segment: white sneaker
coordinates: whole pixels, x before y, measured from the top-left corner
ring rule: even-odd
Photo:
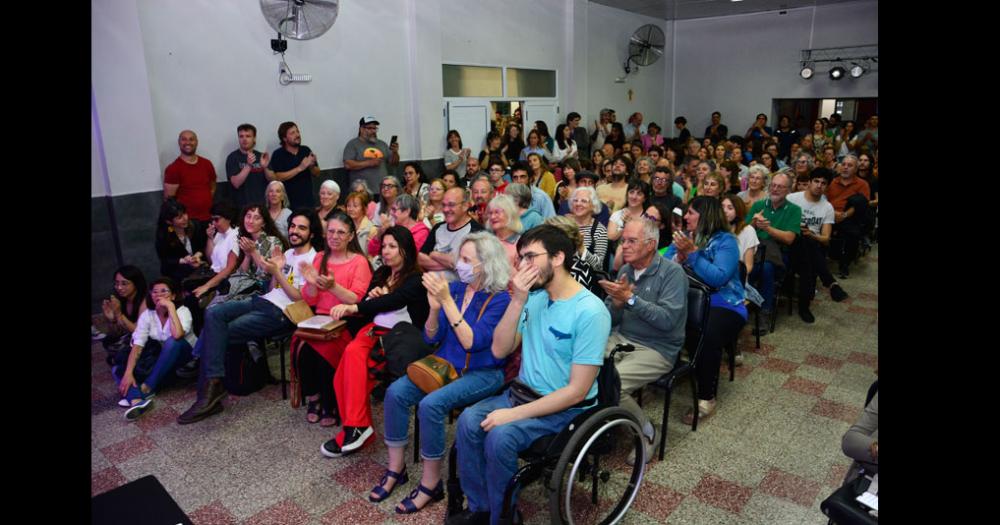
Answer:
[[[121,398],[117,404],[121,407],[126,408],[132,407],[130,401],[125,398],[122,398],[122,400]]]

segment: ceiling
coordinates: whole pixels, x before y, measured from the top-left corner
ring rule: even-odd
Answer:
[[[834,4],[859,0],[747,0],[735,2],[731,0],[589,0],[592,2],[643,15],[669,20],[680,20],[744,14]]]

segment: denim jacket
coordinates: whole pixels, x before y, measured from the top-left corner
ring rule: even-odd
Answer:
[[[718,231],[714,234],[704,248],[697,250],[690,254],[685,262],[684,266],[691,268],[698,277],[708,285],[719,290],[714,294],[720,297],[728,304],[737,307],[743,304],[745,297],[745,292],[739,276],[739,251],[737,238],[729,232]],[[676,253],[674,246],[670,244],[663,256],[672,260]]]

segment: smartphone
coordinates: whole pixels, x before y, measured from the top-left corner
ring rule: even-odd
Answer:
[[[396,135],[391,136],[390,145],[397,143],[398,136]]]

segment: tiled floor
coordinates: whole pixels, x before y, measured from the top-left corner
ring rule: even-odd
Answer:
[[[782,308],[776,331],[762,339],[762,351],[752,352],[753,340],[746,328],[741,342],[746,364],[738,369],[735,382],[728,382],[728,370],[722,365],[718,413],[693,432],[679,421],[691,401],[686,383],[673,394],[666,459],[650,463],[639,494],[624,523],[717,524],[825,524],[818,504],[840,484],[849,462],[840,451],[840,438],[860,412],[877,360],[878,252],[877,245],[841,284],[851,298],[835,304],[821,287],[812,308],[817,320],[811,327]],[[159,394],[153,410],[135,423],[125,422],[100,344],[92,347],[92,495],[153,473],[197,524],[317,524],[442,523],[444,503],[404,518],[393,514],[393,505],[417,484],[418,476],[386,502],[374,506],[365,497],[384,467],[385,449],[380,440],[354,456],[336,460],[323,458],[317,450],[331,432],[304,422],[304,409],[292,410],[275,385],[248,397],[229,396],[222,414],[189,426],[178,426],[174,419],[194,401],[194,386],[170,388]],[[522,508],[529,523],[547,523],[547,507],[539,491],[525,490]],[[660,390],[648,388],[644,407],[656,422],[663,410]],[[375,405],[375,421],[381,421],[381,405]]]

